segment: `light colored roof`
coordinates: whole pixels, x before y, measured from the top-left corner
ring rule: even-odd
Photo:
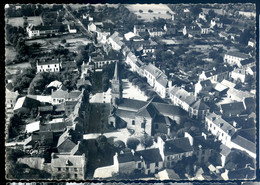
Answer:
[[[158,175],[160,180],[171,180],[180,179],[179,175],[174,172],[174,170],[170,169],[166,169],[164,170],[159,172]]]
[[[254,97],[254,95],[249,92],[245,91],[238,90],[233,88],[232,88],[228,90],[227,93],[228,94],[232,94],[232,95],[237,97],[241,99],[241,102],[244,98],[249,97]]]
[[[58,90],[53,92],[51,96],[53,98],[64,98],[65,99],[68,95],[69,93],[66,91],[60,89]]]
[[[35,121],[37,122],[33,122],[26,125],[26,129],[25,129],[27,133],[31,133],[37,131],[41,130],[40,129],[40,121]]]
[[[245,149],[255,154],[256,154],[256,144],[239,135],[238,135],[232,139],[233,142]]]
[[[136,36],[137,35],[132,32],[127,32],[129,33],[124,34],[125,39],[129,41],[130,39]]]
[[[214,86],[214,89],[220,92],[224,91],[224,90],[228,89],[228,87],[220,83],[216,83]]]
[[[55,80],[56,81],[52,81],[47,87],[47,88],[52,87],[60,88],[59,87],[63,84],[59,81]]]
[[[6,92],[6,99],[16,99],[19,95],[18,91],[12,92],[13,91],[10,91]]]
[[[53,118],[50,122],[49,120],[49,124],[55,123],[64,122],[64,118],[58,118],[54,119]]]
[[[85,157],[84,155],[80,156],[82,155],[73,155],[59,154],[55,154],[53,160],[52,158],[51,165],[54,167],[78,167],[83,168],[85,164]]]
[[[191,104],[191,106],[193,109],[200,110],[206,110],[210,108],[200,99]]]
[[[22,97],[18,99],[15,105],[14,110],[16,110],[23,107],[23,105],[25,101],[26,97]]]
[[[230,88],[234,88],[236,85],[236,84],[229,81],[225,79],[221,81],[221,85],[222,84]]]
[[[216,125],[220,128],[226,133],[231,136],[235,134],[236,130],[233,126],[223,119],[222,119],[220,115],[218,115],[213,112],[213,113],[208,114],[210,115],[205,116],[210,120]]]
[[[250,55],[243,53],[234,51],[230,51],[225,55],[228,55],[240,58],[246,59],[250,57]]]

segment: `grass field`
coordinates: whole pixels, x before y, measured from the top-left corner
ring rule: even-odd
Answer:
[[[5,46],[5,55],[6,61],[9,60],[14,60],[17,54],[17,53],[15,49],[16,48],[14,48],[11,46]]]
[[[160,4],[132,4],[128,5],[125,5],[129,10],[135,14],[141,19],[147,22],[150,22],[154,20],[154,18],[159,19],[157,18],[169,19],[171,18],[171,14],[170,16],[167,12],[173,13],[170,8],[166,5]],[[149,12],[147,11],[151,10],[154,12]],[[144,12],[139,12],[139,10],[141,10]]]
[[[14,18],[7,18],[6,17],[5,22],[13,26],[20,27],[18,26],[23,27],[24,21],[23,17],[16,17]],[[28,17],[27,22],[28,20],[28,24],[40,25],[42,22],[40,16],[31,16],[33,17]]]

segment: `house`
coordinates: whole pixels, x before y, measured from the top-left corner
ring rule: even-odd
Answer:
[[[166,35],[173,35],[177,33],[177,30],[176,25],[169,24],[165,24],[163,28],[166,33]]]
[[[244,53],[232,51],[232,52],[230,51],[224,55],[224,62],[230,64],[232,66],[236,65],[239,66],[239,63],[243,60],[250,58],[250,55]]]
[[[41,145],[48,146],[52,146],[53,144],[53,132],[47,131],[41,131],[37,132],[33,132],[29,137],[24,140],[24,146],[27,147],[29,146],[34,147],[37,143],[41,143]]]
[[[103,28],[103,23],[101,22],[95,22],[97,23],[90,22],[88,25],[88,31],[92,32],[96,32],[98,28],[99,30],[102,26]]]
[[[231,153],[231,149],[225,145],[223,144],[221,144],[220,147],[221,162],[221,166],[224,167],[226,163],[227,159],[227,156]]]
[[[235,133],[237,130],[235,127],[226,121],[219,115],[218,115],[213,112],[213,113],[208,114],[205,119],[205,128],[215,136],[219,140],[224,144],[227,146],[229,146],[232,137]]]
[[[12,112],[12,110],[15,106],[16,102],[20,95],[18,92],[18,91],[13,92],[8,90],[6,90],[6,97],[5,95],[6,101],[6,106],[5,104],[7,111],[11,110]]]
[[[75,139],[75,138],[72,133],[73,132],[71,128],[70,130],[69,128],[64,132],[63,133],[60,137],[59,137],[57,145],[57,149],[59,153],[70,153],[73,148],[77,145]]]
[[[162,37],[165,33],[165,31],[161,28],[150,28],[152,29],[148,29],[148,34],[149,32],[150,37]]]
[[[223,28],[223,24],[220,20],[220,18],[216,17],[212,19],[211,18],[210,27],[212,28],[216,27],[219,28]]]
[[[207,21],[206,16],[207,15],[203,12],[200,12],[199,15],[199,19],[201,19],[205,21],[206,22]]]
[[[152,64],[150,63],[144,67],[144,75],[147,79],[147,81],[150,86],[154,87],[155,91],[163,98],[165,98],[167,96],[168,80],[167,76],[159,69],[155,66]]]
[[[65,103],[65,101],[77,101],[82,93],[81,91],[75,90],[74,90],[70,92],[59,89],[56,91],[52,92],[51,97],[52,100],[51,101],[52,104],[55,105],[63,103]]]
[[[65,118],[55,118],[50,121],[40,125],[40,130],[43,131],[47,131],[52,132],[56,134],[57,133],[62,133],[67,129],[65,128],[69,127],[73,126],[73,122],[66,120],[63,119]]]
[[[37,72],[37,73],[42,72],[60,72],[60,71],[62,67],[62,61],[61,63],[58,59],[56,60],[37,60],[36,64]]]
[[[228,80],[225,79],[221,81],[221,84],[227,87],[231,88],[235,88],[236,84],[231,82]]]
[[[201,34],[209,34],[211,32],[211,28],[208,26],[200,26],[201,32]]]
[[[26,30],[28,34],[29,38],[33,38],[35,37],[48,35],[47,36],[57,35],[60,29],[60,26],[62,25],[53,25],[49,26],[49,25],[44,26],[40,25],[36,26],[32,24],[29,24],[26,28]]]
[[[77,33],[77,29],[75,25],[74,23],[74,25],[70,24],[67,25],[69,33]]]
[[[206,79],[212,80],[217,82],[221,82],[222,80],[227,79],[229,78],[229,74],[227,70],[222,71],[216,70],[215,68],[212,70],[206,71],[202,71],[202,72],[199,76],[199,80],[203,81],[204,80],[208,80]]]
[[[245,108],[247,113],[251,114],[252,112],[256,112],[256,98],[252,97],[247,97],[249,98],[244,98],[243,103],[243,104]]]
[[[119,33],[118,32],[114,32],[108,39],[108,43],[111,44],[113,50],[120,51],[124,44],[122,41],[123,38],[119,36]]]
[[[187,112],[189,111],[190,106],[194,101],[195,103],[196,97],[189,93],[181,87],[173,86],[169,92],[170,96],[170,98],[173,104],[180,107]]]
[[[231,117],[238,116],[246,112],[244,111],[246,110],[244,106],[243,102],[231,102],[233,103],[221,104],[220,107],[220,111],[222,115],[222,117]]]
[[[246,82],[246,81],[248,77],[246,70],[247,69],[235,68],[230,74],[230,76],[233,80],[242,82],[242,83]]]
[[[250,47],[254,48],[256,47],[256,41],[252,39],[251,38],[248,42],[248,46],[252,46]]]
[[[248,58],[250,59],[246,59],[241,61],[240,62],[238,65],[239,68],[243,68],[252,67],[256,65],[256,62],[254,58]]]
[[[146,30],[146,29],[145,25],[134,25],[133,32],[134,34],[139,35],[140,32],[145,32]]]
[[[173,169],[166,169],[164,170],[159,172],[158,175],[158,179],[161,180],[179,180],[180,178],[178,174],[176,173],[175,172]]]
[[[56,90],[60,88],[62,86],[62,82],[58,81],[59,80],[55,80],[51,82],[47,87],[48,88],[52,88]]]
[[[124,34],[124,38],[128,41],[130,41],[132,38],[138,36],[136,34],[132,32],[127,32],[129,33]]]
[[[159,173],[157,172],[163,168],[163,160],[161,156],[160,151],[158,148],[152,148],[144,150],[136,151],[136,156],[139,156],[143,161],[143,168],[144,172],[146,175],[150,174]]]
[[[208,79],[206,80],[202,80],[204,81],[199,80],[195,85],[195,95],[197,95],[202,92],[209,92],[212,88],[213,86],[210,80]]]
[[[164,141],[163,141],[161,137],[158,137],[157,140],[157,144],[156,144],[159,149],[164,163],[164,167],[168,168],[172,168],[175,164],[177,162],[183,158],[184,157],[189,157],[193,155],[193,149],[188,138],[186,137],[181,138],[171,139]]]
[[[184,36],[186,35],[190,38],[194,37],[201,34],[201,30],[199,26],[195,25],[193,25],[188,27],[186,26],[185,25],[182,31]]]
[[[209,112],[209,107],[202,101],[204,100],[199,99],[197,100],[193,103],[190,105],[189,110],[189,116],[192,118],[203,120],[205,119],[205,117]]]
[[[104,65],[114,63],[120,61],[117,59],[112,59],[108,57],[103,55],[98,55],[100,56],[92,57],[91,63],[92,61],[94,64],[95,69],[102,69],[102,68]]]
[[[244,98],[253,97],[255,97],[255,95],[247,91],[244,91],[238,90],[234,88],[230,88],[227,92],[227,97],[234,101],[242,102]]]
[[[26,96],[24,97],[18,98],[18,100],[17,100],[13,110],[15,114],[16,113],[31,113],[29,112],[33,109],[37,109],[40,104],[40,102],[34,99],[30,98]]]
[[[238,12],[240,16],[241,15],[242,15],[249,18],[252,17],[256,17],[256,13],[255,12],[247,11],[240,11]]]
[[[37,122],[31,122],[33,123],[26,124],[25,131],[27,133],[32,133],[40,130],[40,121],[35,121]]]
[[[97,34],[97,41],[103,44],[106,44],[110,35],[110,30],[106,30],[102,29],[104,30],[99,29],[98,28],[96,32]]]
[[[52,176],[56,178],[56,177],[60,175],[67,174],[68,177],[64,177],[67,179],[67,178],[75,180],[83,180],[85,179],[86,169],[86,165],[87,161],[85,155],[86,154],[78,155],[62,154],[58,154],[52,153],[51,156],[51,162]]]

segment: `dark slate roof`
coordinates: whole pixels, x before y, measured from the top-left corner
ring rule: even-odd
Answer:
[[[245,108],[243,102],[232,102],[234,103],[222,104],[221,103],[220,107],[224,114],[230,114],[228,113],[236,114],[240,114],[245,111]]]
[[[247,110],[250,110],[250,112],[255,112],[256,110],[256,99],[252,97],[248,97],[244,99],[244,102]]]
[[[68,93],[66,98],[71,99],[75,99],[79,97],[82,92],[77,90],[73,91],[70,91],[72,92]]]
[[[117,109],[115,114],[119,117],[125,117],[129,118],[134,119],[135,117],[136,112],[130,111],[125,110]]]
[[[208,79],[207,80],[201,81],[200,82],[201,86],[204,87],[208,87],[212,85],[211,81]]]
[[[243,60],[239,63],[243,66],[251,63],[255,63],[255,59],[254,58],[251,58]]]
[[[126,152],[128,153],[120,154],[118,156],[118,162],[120,163],[124,163],[134,161],[141,161],[141,160],[140,156],[136,155],[132,155],[134,154],[131,152]]]
[[[151,100],[151,102],[164,103],[166,103],[162,98],[158,96],[154,96]]]
[[[182,138],[180,138],[168,140],[165,141],[165,147],[164,151],[165,155],[172,155],[182,153],[189,152],[193,151],[193,149],[188,138],[184,137]]]
[[[60,64],[60,61],[58,60],[45,60],[47,61],[43,60],[39,60],[41,61],[38,61],[38,65],[42,65],[55,64]]]
[[[121,103],[120,102],[118,106],[120,109],[120,107],[133,109],[137,111],[138,110],[147,104],[147,102],[145,101],[130,99],[123,98],[123,101]]]
[[[138,156],[142,156],[144,161],[145,161],[146,164],[154,163],[158,162],[163,161],[158,148],[154,148],[145,150],[139,151],[137,151],[136,154]]]
[[[138,116],[150,118],[154,118],[157,113],[158,115],[158,111],[155,107],[150,101],[149,103],[140,109],[138,111],[136,115]]]
[[[229,171],[228,175],[229,179],[251,179],[255,178],[256,174],[255,175],[255,170],[248,168],[242,168],[244,169],[232,170],[234,171]]]
[[[200,99],[191,104],[191,106],[193,109],[200,110],[206,110],[210,108]]]
[[[241,146],[241,147],[246,149],[253,153],[256,153],[256,144],[239,135],[235,136],[233,139],[232,137],[232,142],[236,143],[237,145]]]
[[[40,26],[35,26],[34,25],[33,30],[58,30],[59,29],[61,25],[49,25],[51,26],[47,25],[43,26],[38,25]]]
[[[195,147],[199,148],[201,145],[202,149],[211,149],[212,147],[211,143],[210,142],[206,140],[204,136],[197,136],[193,137],[193,147]]]
[[[170,121],[168,117],[166,116],[160,115],[162,114],[157,114],[154,119],[155,124],[156,123],[160,123],[170,125]]]
[[[178,115],[182,114],[182,112],[181,108],[180,108],[177,106],[170,104],[160,103],[154,102],[152,103],[154,106],[158,111],[160,113],[164,115]]]

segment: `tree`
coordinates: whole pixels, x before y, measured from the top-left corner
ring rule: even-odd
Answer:
[[[142,137],[141,138],[141,143],[145,148],[149,147],[153,145],[153,138],[150,136],[146,134]]]
[[[143,13],[143,10],[140,9],[139,12],[142,13]]]
[[[154,11],[150,9],[149,8],[148,12],[151,13]]]
[[[134,138],[128,138],[127,143],[127,147],[131,149],[136,150],[137,146],[141,143],[140,142],[138,139]]]
[[[120,151],[126,147],[124,142],[120,140],[118,140],[114,142],[114,145],[115,151],[119,153]]]
[[[66,39],[62,39],[61,42],[63,44],[65,44],[66,43]]]

